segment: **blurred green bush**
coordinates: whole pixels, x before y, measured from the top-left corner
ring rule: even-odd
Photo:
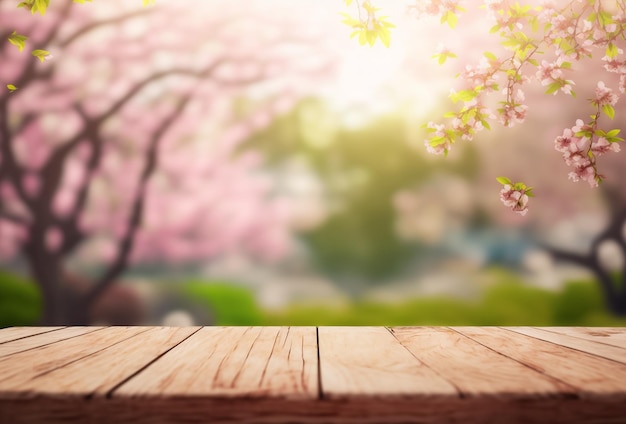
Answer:
[[[41,308],[41,297],[38,288],[30,280],[0,269],[0,328],[10,326],[24,326],[35,325],[39,319]]]
[[[601,326],[626,326],[626,318],[618,318],[606,313],[599,289],[593,281],[572,281],[567,283],[561,291],[555,292],[524,284],[515,274],[501,270],[489,270],[486,277],[493,282],[484,289],[483,295],[474,301],[443,297],[418,298],[396,303],[385,303],[370,300],[356,301],[339,306],[331,306],[319,304],[293,304],[279,311],[264,311],[256,302],[252,290],[229,282],[191,281],[180,284],[181,296],[186,297],[195,304],[205,307],[218,325],[382,325],[389,326],[412,325],[464,325]],[[0,327],[28,325],[36,325],[41,309],[41,297],[37,287],[25,278],[0,270]]]
[[[203,305],[209,309],[210,314],[214,319],[216,325],[262,325],[262,312],[256,303],[253,293],[249,290],[243,287],[226,282],[191,281],[183,285],[182,294],[188,297],[198,304]]]

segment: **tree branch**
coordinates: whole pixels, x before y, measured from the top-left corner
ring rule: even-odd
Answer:
[[[596,252],[593,248],[589,254],[585,255],[559,249],[554,247],[543,245],[542,247],[556,260],[566,261],[586,268],[594,273],[605,295],[605,301],[608,307],[613,313],[618,314],[620,309],[617,291],[610,275],[599,264]]]
[[[174,122],[180,115],[192,97],[191,92],[180,99],[175,109],[166,120],[165,119],[152,135],[146,154],[147,158],[141,174],[139,183],[130,212],[128,222],[126,233],[120,241],[116,257],[106,272],[97,282],[91,291],[87,294],[86,299],[87,306],[91,304],[114,282],[127,266],[132,249],[142,220],[148,181],[153,174],[158,164],[158,155],[160,143],[164,135]]]
[[[8,122],[8,106],[6,101],[0,101],[0,152],[2,156],[2,167],[0,167],[0,181],[7,177],[11,182],[21,201],[33,212],[33,204],[30,198],[27,194],[23,185],[23,179],[24,171],[18,162],[11,144],[11,134]]]
[[[121,15],[112,18],[94,22],[79,29],[65,39],[60,42],[61,47],[65,48],[81,37],[90,32],[106,25],[115,25],[138,16],[143,16],[153,12],[153,8],[143,8],[136,11]]]
[[[4,219],[19,225],[28,226],[30,225],[31,221],[24,217],[16,214],[3,208],[1,202],[0,205],[0,219]]]

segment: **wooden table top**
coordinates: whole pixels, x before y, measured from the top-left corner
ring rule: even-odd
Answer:
[[[0,330],[0,423],[67,422],[324,422],[460,422],[561,422],[626,423],[626,328],[524,327],[100,327],[14,327]]]

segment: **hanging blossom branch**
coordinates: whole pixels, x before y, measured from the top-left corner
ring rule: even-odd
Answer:
[[[430,136],[424,141],[428,152],[446,155],[458,139],[471,140],[477,132],[490,128],[490,123],[496,120],[507,127],[524,122],[528,108],[522,87],[534,81],[547,88],[545,93],[555,95],[560,92],[575,97],[573,89],[575,82],[565,76],[571,72],[572,62],[586,60],[601,51],[605,71],[619,74],[618,92],[626,92],[626,61],[617,43],[626,37],[626,6],[623,1],[605,2],[598,0],[570,1],[559,9],[554,2],[546,1],[540,6],[523,5],[509,0],[485,0],[482,6],[494,23],[490,33],[497,33],[507,54],[503,58],[487,51],[476,66],[468,65],[459,75],[466,87],[458,92],[452,91],[450,96],[453,102],[461,105],[460,109],[444,114],[444,122],[425,124]],[[612,120],[615,115],[614,107],[620,96],[600,79],[597,83],[594,97],[589,101],[595,112],[587,123],[579,119],[573,127],[565,129],[562,135],[555,139],[555,149],[563,154],[564,161],[574,169],[568,176],[573,182],[585,180],[594,188],[604,180],[598,169],[597,157],[608,152],[618,152],[623,139],[618,136],[620,129],[602,130],[600,124],[602,114]],[[457,12],[464,11],[457,0],[419,0],[409,7],[417,16],[430,15],[440,16],[451,27],[457,26]],[[498,177],[498,181],[504,186],[500,196],[504,205],[523,215],[527,212],[528,196],[533,194],[524,183],[512,183],[507,177]],[[436,56],[441,64],[457,55],[443,47]],[[494,110],[485,104],[489,95],[500,96],[499,107]],[[553,56],[554,60],[539,60],[538,55]]]

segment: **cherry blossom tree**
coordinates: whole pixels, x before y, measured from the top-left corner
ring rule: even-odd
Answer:
[[[222,6],[218,15],[196,2],[191,6],[171,3],[144,8],[137,2],[109,1],[81,7],[69,0],[50,3],[37,1],[30,5],[46,3],[45,16],[33,15],[9,2],[0,2],[0,27],[12,29],[3,36],[12,42],[0,44],[0,79],[8,89],[0,95],[0,256],[5,261],[17,255],[24,258],[44,297],[44,324],[88,324],[91,305],[116,281],[133,261],[186,262],[205,259],[238,248],[267,261],[281,256],[289,247],[289,206],[283,199],[271,195],[271,180],[262,176],[260,156],[252,152],[235,153],[239,143],[252,131],[266,125],[273,115],[284,112],[298,95],[303,78],[315,78],[327,71],[320,44],[296,29],[297,23],[279,26],[280,14],[255,14],[253,5]],[[86,293],[64,292],[62,279],[69,261],[78,257],[107,263],[101,274]],[[257,91],[264,105],[242,120],[234,118],[230,104],[244,89]],[[15,34],[28,34],[28,38],[16,41]],[[25,43],[34,55],[20,51]]]
[[[622,1],[578,0],[511,1],[507,0],[464,1],[454,0],[408,1],[408,9],[421,23],[436,18],[441,24],[439,33],[432,31],[429,36],[440,41],[457,37],[456,49],[442,42],[432,57],[441,65],[450,66],[458,72],[456,82],[451,81],[450,97],[454,109],[444,114],[442,119],[424,124],[429,134],[424,144],[430,153],[446,155],[458,141],[491,138],[482,131],[501,126],[505,129],[525,123],[533,108],[542,110],[549,132],[532,126],[509,135],[499,128],[495,133],[499,140],[481,149],[483,159],[493,159],[491,171],[502,172],[501,163],[513,163],[502,158],[517,155],[513,168],[504,170],[507,174],[513,172],[543,184],[539,191],[542,204],[530,222],[554,222],[548,216],[571,214],[585,198],[597,197],[607,214],[604,226],[591,240],[588,250],[558,247],[545,240],[545,246],[555,259],[580,265],[591,271],[598,281],[609,310],[618,316],[626,314],[626,209],[622,159],[601,157],[620,151],[622,126],[619,119],[626,111],[618,102],[626,90],[626,60],[624,53],[626,30],[626,4]],[[352,27],[361,44],[394,43],[384,16],[385,3],[366,0],[345,1],[355,12],[344,22]],[[500,199],[503,204],[527,219],[529,198],[533,196],[533,188],[502,176],[496,179],[501,184]],[[606,267],[602,252],[610,243],[621,260],[617,273]],[[600,187],[600,195],[587,194],[567,186],[567,178],[571,182],[585,181],[592,188]],[[509,217],[503,220],[516,225],[531,225]],[[525,140],[514,149],[510,141],[501,138]],[[544,141],[550,139],[552,147],[546,150]],[[562,126],[558,134],[553,131],[554,124]],[[557,157],[565,166],[555,162]],[[566,178],[558,178],[561,171]]]
[[[576,99],[577,74],[590,75],[580,70],[598,68],[594,76],[596,88],[593,96],[582,101],[590,105],[591,119],[578,118],[572,126],[570,122],[553,143],[571,170],[568,175],[573,182],[585,181],[595,188],[605,179],[596,162],[599,156],[620,150],[620,128],[614,128],[615,107],[620,95],[626,91],[626,60],[623,55],[626,29],[626,4],[622,1],[583,0],[578,1],[554,0],[520,2],[508,0],[464,1],[460,0],[409,1],[408,9],[419,19],[435,16],[443,24],[461,31],[463,26],[479,31],[487,27],[491,36],[482,39],[478,53],[475,46],[464,52],[456,52],[442,45],[434,56],[442,66],[451,59],[462,59],[457,83],[451,91],[450,98],[458,107],[444,115],[440,122],[429,122],[425,126],[430,134],[425,141],[426,149],[433,154],[446,154],[458,140],[471,140],[495,123],[508,127],[524,123],[530,105],[524,91],[535,83],[543,87],[547,95],[566,95]],[[370,0],[356,0],[357,17],[348,17],[345,23],[354,28],[361,44],[374,44],[378,39],[389,45],[389,24]],[[514,182],[506,177],[497,177],[502,186],[501,199],[505,206],[522,215],[526,214],[528,201],[533,194],[532,188],[521,182]],[[604,66],[598,66],[599,58]],[[563,99],[569,103],[575,99]],[[353,0],[346,0],[348,6]]]

